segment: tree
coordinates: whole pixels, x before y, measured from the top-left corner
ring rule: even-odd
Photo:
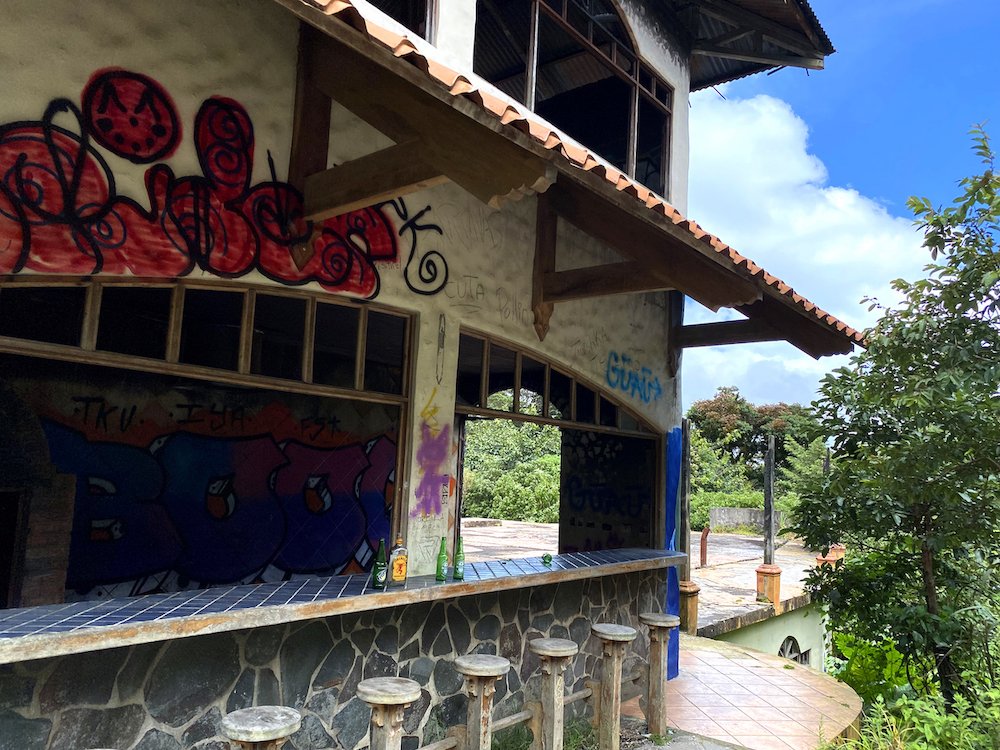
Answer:
[[[784,437],[789,436],[806,443],[818,436],[818,425],[809,408],[803,405],[781,403],[756,406],[743,397],[735,386],[719,387],[713,399],[696,401],[688,410],[688,418],[709,441],[727,451],[734,461],[741,463],[755,476],[760,472],[770,436],[776,436],[776,465],[781,465],[785,460]],[[755,482],[759,489],[762,480],[756,478]]]
[[[784,443],[786,458],[784,464],[777,467],[776,496],[776,507],[783,512],[796,512],[799,499],[804,491],[821,479],[827,459],[828,449],[826,442],[821,436],[809,442],[799,442],[794,436],[786,436]]]
[[[485,420],[469,420],[466,424],[462,503],[462,515],[540,522],[558,522],[561,442],[559,427],[504,419]],[[512,391],[505,391],[490,395],[489,407],[501,410],[510,410],[513,399]],[[539,413],[540,401],[527,391],[522,391],[521,400],[527,413]]]
[[[926,279],[893,282],[903,301],[886,310],[866,335],[867,348],[824,380],[815,407],[824,431],[832,436],[837,462],[802,498],[795,531],[816,549],[838,540],[849,544],[847,564],[820,569],[809,582],[813,592],[831,604],[830,613],[836,628],[870,639],[891,638],[912,669],[930,668],[950,706],[958,689],[972,694],[981,682],[996,682],[992,667],[1000,649],[996,632],[1000,529],[1000,256],[997,251],[1000,181],[994,172],[994,156],[984,131],[974,132],[975,149],[985,166],[982,174],[961,181],[962,193],[950,207],[935,209],[927,199],[909,199],[931,258]]]

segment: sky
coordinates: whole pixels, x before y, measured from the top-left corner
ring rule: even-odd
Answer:
[[[762,74],[692,95],[690,110],[691,154],[688,216],[834,315],[860,330],[874,323],[874,314],[860,300],[868,295],[892,303],[891,279],[919,277],[928,258],[905,201],[912,195],[928,196],[935,205],[946,205],[959,194],[958,180],[980,170],[968,131],[981,122],[1000,146],[1000,0],[811,0],[812,7],[836,49],[821,72],[787,68],[770,75]],[[811,402],[820,379],[830,370],[847,364],[848,357],[825,357],[818,361],[783,342],[685,350],[683,364],[683,407],[712,396],[718,387],[735,385],[753,403]],[[733,313],[716,315],[689,301],[685,322],[697,323],[734,317]]]

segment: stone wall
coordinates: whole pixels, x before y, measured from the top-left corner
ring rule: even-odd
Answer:
[[[406,712],[404,750],[411,750],[442,737],[448,726],[464,723],[466,706],[462,678],[450,664],[455,656],[468,653],[500,654],[512,660],[513,668],[497,685],[495,717],[510,715],[537,696],[538,661],[527,649],[527,642],[541,636],[570,638],[582,646],[566,679],[568,690],[581,690],[586,680],[599,675],[599,643],[590,637],[590,624],[600,621],[633,625],[641,634],[629,648],[625,674],[648,655],[648,634],[636,619],[640,611],[662,611],[666,576],[661,570],[416,604],[310,621],[0,666],[0,750],[37,750],[102,747],[124,750],[227,750],[217,733],[220,719],[226,712],[253,705],[280,704],[303,710],[303,726],[288,745],[296,750],[366,746],[369,710],[354,694],[360,679],[398,674],[421,683],[421,699]]]
[[[763,510],[748,508],[724,507],[714,507],[709,509],[709,525],[712,530],[741,527],[750,527],[759,529],[760,533],[764,533],[765,514]],[[774,511],[776,529],[781,529],[781,515],[780,511]]]

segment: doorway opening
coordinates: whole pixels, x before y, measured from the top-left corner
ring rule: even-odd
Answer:
[[[534,355],[476,335],[463,333],[460,340],[456,409],[460,439],[456,530],[463,537],[467,561],[493,560],[550,554],[631,547],[651,547],[656,539],[659,440],[648,426],[600,391]]]

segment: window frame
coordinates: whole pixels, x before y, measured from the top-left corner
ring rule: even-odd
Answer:
[[[640,99],[645,101],[664,115],[664,131],[662,137],[662,162],[660,168],[663,197],[670,201],[670,186],[672,141],[672,118],[674,89],[645,62],[636,50],[635,39],[618,5],[612,0],[606,0],[616,13],[632,47],[628,50],[609,29],[605,28],[574,0],[529,0],[531,4],[529,12],[530,23],[525,64],[525,83],[520,101],[532,111],[536,111],[536,101],[540,24],[543,14],[615,75],[630,86],[629,127],[627,135],[625,174],[636,179]],[[570,5],[588,16],[588,35],[582,34],[568,19]],[[610,56],[593,40],[595,26],[600,26],[611,42]],[[623,61],[631,61],[631,73],[627,68]],[[477,4],[477,16],[483,4],[481,0]],[[585,147],[594,150],[584,142]]]
[[[415,316],[411,312],[388,306],[356,302],[343,298],[332,299],[328,294],[287,289],[265,285],[229,284],[215,280],[187,280],[182,283],[140,282],[130,279],[81,280],[76,278],[58,277],[32,278],[17,277],[0,280],[0,295],[9,288],[40,287],[86,287],[80,345],[55,344],[37,340],[0,335],[0,353],[5,353],[166,374],[241,386],[399,405],[404,413],[410,400],[414,377]],[[170,317],[167,328],[165,357],[160,359],[96,349],[103,288],[125,286],[144,288],[166,288],[171,290]],[[238,364],[234,370],[188,364],[180,361],[184,293],[187,289],[236,293],[243,296]],[[302,373],[300,379],[288,379],[252,373],[253,330],[255,302],[258,294],[269,296],[283,296],[306,300],[306,317],[303,335]],[[356,361],[353,388],[312,383],[313,347],[315,338],[316,308],[319,304],[342,305],[359,309],[359,330],[355,351]],[[402,318],[405,322],[403,349],[403,380],[399,395],[364,389],[365,328],[369,310]]]
[[[454,412],[458,415],[544,424],[581,431],[607,433],[654,440],[658,439],[660,434],[648,420],[596,383],[575,373],[571,368],[514,342],[462,326],[459,336],[477,339],[483,342],[479,389],[480,406],[456,403]],[[489,395],[489,362],[491,344],[514,352],[516,356],[512,406],[510,412],[486,406]],[[520,396],[522,385],[521,365],[525,357],[545,366],[544,389],[540,415],[526,413],[521,409]],[[553,370],[568,378],[570,385],[570,413],[559,418],[549,416],[551,375]],[[593,423],[577,421],[576,409],[578,385],[594,393],[595,419]],[[603,401],[610,404],[617,409],[614,425],[602,424],[600,417]],[[640,427],[637,431],[622,426],[622,414],[626,414]]]

